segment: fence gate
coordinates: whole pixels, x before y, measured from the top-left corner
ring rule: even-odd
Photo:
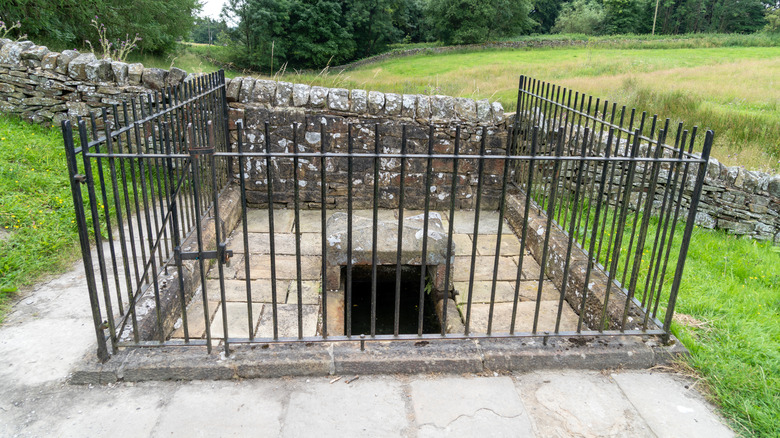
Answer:
[[[122,345],[143,345],[153,338],[165,341],[166,312],[172,312],[171,303],[186,306],[184,275],[182,271],[183,261],[197,259],[202,269],[206,260],[215,259],[224,262],[230,257],[219,226],[212,226],[217,247],[207,248],[202,237],[205,217],[219,225],[219,193],[228,183],[227,171],[230,161],[216,161],[215,153],[229,151],[224,72],[220,71],[163,91],[139,96],[121,104],[103,108],[100,115],[91,114],[89,120],[77,119],[77,137],[80,147],[76,147],[71,121],[65,120],[62,125],[79,235],[100,359],[105,360]],[[196,245],[182,249],[182,242],[194,237]],[[162,289],[179,291],[179,296],[166,295]],[[147,318],[149,309],[156,314],[154,318]],[[179,284],[167,284],[174,277]],[[83,196],[82,185],[86,188],[87,199]],[[142,302],[151,298],[153,304]]]
[[[122,347],[186,346],[219,347],[228,355],[232,344],[291,342],[373,341],[535,337],[668,336],[713,135],[707,132],[699,153],[695,153],[696,127],[690,133],[679,124],[671,146],[669,122],[657,119],[521,76],[516,112],[503,131],[472,124],[420,123],[324,114],[293,122],[273,112],[244,131],[244,120],[229,120],[224,72],[220,71],[159,92],[150,92],[77,121],[76,136],[70,120],[62,123],[74,204],[100,360],[105,360]]]

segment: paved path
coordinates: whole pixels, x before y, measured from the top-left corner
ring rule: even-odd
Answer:
[[[242,381],[155,382],[139,384],[122,383],[106,386],[76,386],[66,383],[69,370],[95,348],[84,284],[83,268],[79,267],[24,294],[0,328],[0,436],[116,437],[159,436],[221,436],[295,437],[314,434],[321,437],[381,436],[436,437],[440,436],[541,437],[617,436],[636,437],[717,437],[734,435],[686,380],[670,374],[646,372],[601,373],[590,371],[557,371],[484,376],[421,375],[417,376],[363,376],[347,384],[353,376],[322,378],[263,379]]]

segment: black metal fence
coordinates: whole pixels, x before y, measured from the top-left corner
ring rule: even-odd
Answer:
[[[139,314],[148,310],[137,301],[146,294],[153,293],[155,318],[159,333],[163,332],[163,299],[160,289],[171,268],[177,265],[175,254],[183,238],[194,233],[201,236],[203,216],[216,209],[219,191],[228,181],[227,163],[216,162],[212,152],[229,150],[224,74],[220,72],[203,76],[161,93],[151,93],[102,110],[100,116],[92,114],[88,123],[80,118],[77,122],[79,147],[75,146],[72,123],[67,119],[62,125],[71,184],[93,318],[98,341],[98,356],[103,360],[109,356],[107,342],[113,352],[117,352],[122,334],[131,331],[129,343],[140,344]],[[85,200],[81,184],[87,188]]]
[[[708,131],[700,154],[694,152],[697,136],[679,126],[672,146],[667,144],[668,120],[657,130],[657,120],[537,81],[521,77],[517,112],[507,130],[492,133],[480,126],[455,126],[452,152],[436,153],[437,139],[431,126],[412,152],[406,126],[399,145],[384,138],[374,120],[346,123],[346,150],[335,147],[337,135],[322,126],[317,146],[299,145],[298,126],[291,126],[293,150],[273,150],[271,119],[264,123],[263,150],[246,148],[242,121],[237,119],[232,148],[222,72],[106,110],[98,117],[77,121],[81,147],[75,148],[71,122],[62,123],[100,359],[121,347],[172,345],[205,346],[209,352],[218,341],[228,355],[232,344],[283,342],[464,339],[484,337],[668,335],[712,138]],[[247,168],[263,169],[267,201],[260,211],[265,228],[257,235],[248,226],[255,216],[247,198]],[[280,222],[275,171],[283,164],[292,164],[291,225]],[[334,207],[330,166],[336,160],[347,169],[346,209]],[[357,169],[368,169],[373,200],[364,212],[352,204]],[[305,281],[319,282],[315,304],[305,304]],[[378,202],[387,192],[399,195],[391,216]],[[473,212],[462,212],[457,195],[468,189]],[[304,226],[303,210],[317,204],[316,221]],[[366,317],[355,315],[359,297],[365,297]],[[446,188],[442,198],[431,199],[433,184]],[[302,246],[311,238],[319,251],[305,253]],[[367,329],[356,332],[354,319],[368,320]],[[408,212],[412,197],[423,212]],[[387,302],[381,296],[384,282],[390,283]],[[405,313],[412,312],[408,329],[401,324]],[[388,331],[378,328],[386,310]],[[498,199],[489,211],[483,198]],[[393,176],[384,184],[380,174]],[[313,320],[307,306],[316,308]],[[302,160],[311,167],[304,174]]]
[[[648,329],[648,321],[662,313],[664,320],[658,323],[668,336],[711,148],[714,134],[711,130],[701,137],[696,126],[688,130],[681,121],[673,130],[668,118],[659,123],[658,116],[641,112],[549,83],[529,78],[521,78],[516,121],[518,139],[516,153],[557,157],[551,164],[516,163],[516,182],[547,215],[548,225],[555,224],[569,237],[569,253],[573,244],[584,250],[590,259],[585,276],[586,285],[594,268],[603,271],[608,277],[604,308],[606,309],[613,285],[628,296],[619,329],[625,330],[631,302],[640,307],[643,313],[642,329]],[[602,314],[600,327],[606,324],[606,310]]]

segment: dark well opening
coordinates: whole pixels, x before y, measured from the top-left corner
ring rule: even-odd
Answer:
[[[399,317],[399,334],[416,334],[418,330],[418,322],[421,266],[403,265],[401,269],[401,279]],[[371,304],[372,270],[371,266],[354,266],[352,272],[352,335],[367,334],[371,333]],[[377,266],[376,307],[376,334],[394,334],[394,325],[396,282],[396,266]],[[434,299],[435,294],[428,279],[423,308],[423,333],[440,333],[441,329],[440,322],[436,313]],[[346,267],[342,271],[342,278],[346,278]]]

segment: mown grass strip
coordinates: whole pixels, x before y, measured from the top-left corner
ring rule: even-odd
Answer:
[[[71,194],[68,180],[64,149],[60,132],[56,129],[49,129],[29,124],[3,114],[0,118],[0,227],[4,236],[0,243],[0,306],[7,303],[10,297],[21,287],[35,283],[45,275],[61,272],[80,255]],[[0,321],[3,314],[0,309]]]

